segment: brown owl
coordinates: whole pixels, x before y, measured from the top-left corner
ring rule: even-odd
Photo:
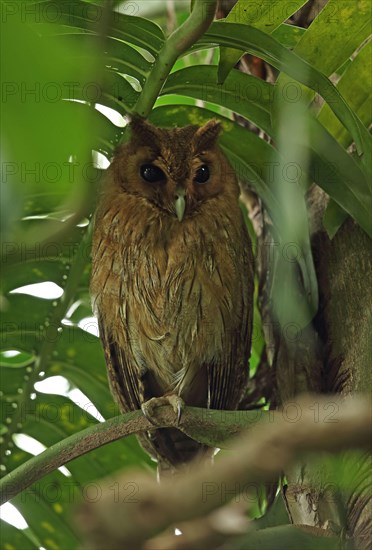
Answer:
[[[221,123],[212,120],[202,126],[167,129],[158,128],[139,118],[134,118],[130,125],[130,141],[118,149],[111,164],[96,215],[92,254],[93,261],[91,287],[93,307],[98,319],[112,391],[124,413],[141,408],[150,419],[155,412],[154,408],[168,401],[179,415],[183,404],[199,407],[230,410],[237,408],[247,383],[252,328],[253,260],[250,242],[238,203],[239,187],[232,169],[217,143]],[[196,457],[211,453],[210,449],[194,441],[176,429],[158,429],[140,436],[141,443],[150,454],[157,459],[161,469],[173,471]]]

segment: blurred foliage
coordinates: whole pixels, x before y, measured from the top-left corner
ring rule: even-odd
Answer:
[[[92,315],[89,299],[91,217],[102,172],[124,132],[123,117],[136,110],[136,103],[166,40],[168,20],[164,2],[115,3],[119,11],[109,13],[99,4],[75,0],[59,2],[46,1],[2,2],[1,65],[3,69],[1,225],[2,236],[1,357],[2,389],[1,393],[2,475],[6,474],[32,457],[16,444],[15,434],[28,434],[47,447],[100,420],[71,399],[71,390],[80,390],[106,420],[118,413],[109,393],[102,350],[97,336],[87,330]],[[273,2],[273,10],[257,10],[258,2],[248,5],[240,0],[226,22],[214,23],[204,37],[175,63],[150,116],[154,123],[165,126],[200,123],[214,116],[222,120],[224,131],[220,142],[241,180],[247,182],[265,204],[283,238],[296,242],[306,259],[300,270],[309,276],[309,289],[313,289],[307,222],[304,212],[304,195],[307,185],[314,180],[332,199],[325,221],[328,232],[333,235],[348,214],[371,235],[369,215],[370,140],[366,128],[371,124],[370,97],[372,88],[364,86],[370,72],[370,42],[357,52],[369,33],[371,3],[367,1],[329,2],[306,31],[288,24],[287,18],[305,2]],[[4,523],[3,537],[9,548],[78,548],[79,538],[69,519],[70,509],[82,493],[85,498],[99,498],[99,480],[121,468],[152,465],[133,437],[103,447],[68,464],[68,477],[59,471],[47,476],[12,501],[22,513],[30,528],[22,531]],[[242,73],[232,67],[245,50],[274,65],[279,72],[275,85]],[[51,299],[12,293],[18,287],[50,281],[64,290],[60,298]],[[61,395],[36,390],[35,383],[55,376],[63,376],[70,388]],[[290,142],[302,177],[295,181],[285,181],[285,143]],[[252,358],[253,371],[259,363],[263,345],[257,308]],[[291,195],[291,211],[301,212],[294,227],[282,226],[283,202]],[[287,125],[281,114],[289,118],[298,111],[298,95],[310,105],[297,126]],[[263,132],[256,133],[241,127],[232,119],[235,113],[245,118]],[[187,18],[188,3],[179,3],[175,16],[178,25]],[[346,149],[355,140],[359,154],[351,156]],[[339,72],[342,76],[335,79],[336,87],[326,78]],[[312,101],[318,92],[326,102]],[[274,140],[270,144],[262,137],[264,132]],[[274,165],[281,167],[281,172],[271,170]],[[293,542],[294,533],[284,534]]]

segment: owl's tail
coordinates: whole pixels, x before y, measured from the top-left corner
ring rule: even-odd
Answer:
[[[140,436],[139,439],[144,449],[154,457],[158,463],[158,475],[160,479],[177,473],[186,469],[199,460],[202,461],[207,459],[212,460],[214,453],[214,449],[197,442],[179,430],[174,428],[162,428]]]

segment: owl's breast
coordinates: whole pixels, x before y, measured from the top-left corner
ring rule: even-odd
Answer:
[[[231,330],[235,330],[242,304],[241,273],[239,258],[229,246],[226,231],[208,236],[202,231],[195,236],[189,228],[180,226],[184,230],[172,235],[172,239],[128,250],[126,262],[130,273],[123,284],[122,305],[134,352],[139,357],[144,358],[148,366],[172,384],[181,378],[185,369],[199,368],[201,363],[212,363],[221,353]]]
[[[91,291],[96,309],[112,337],[125,352],[140,372],[144,367],[152,371],[163,388],[173,388],[189,373],[199,369],[201,364],[215,364],[223,355],[223,349],[230,349],[232,335],[238,332],[244,316],[244,269],[242,255],[236,247],[243,239],[232,220],[221,217],[212,220],[206,216],[198,218],[185,220],[181,223],[175,220],[163,225],[152,226],[149,230],[136,231],[136,224],[129,224],[123,227],[111,224],[105,238],[95,235]]]

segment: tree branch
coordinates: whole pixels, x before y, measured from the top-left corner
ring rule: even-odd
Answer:
[[[0,481],[0,505],[13,497],[46,475],[72,460],[108,443],[141,431],[149,431],[164,427],[176,427],[191,437],[210,446],[224,447],[226,440],[248,428],[264,418],[269,421],[268,413],[264,411],[218,411],[186,407],[179,425],[173,410],[169,405],[157,409],[157,423],[156,428],[144,417],[140,410],[115,417],[76,433],[55,444],[40,454],[32,458],[11,472]]]

